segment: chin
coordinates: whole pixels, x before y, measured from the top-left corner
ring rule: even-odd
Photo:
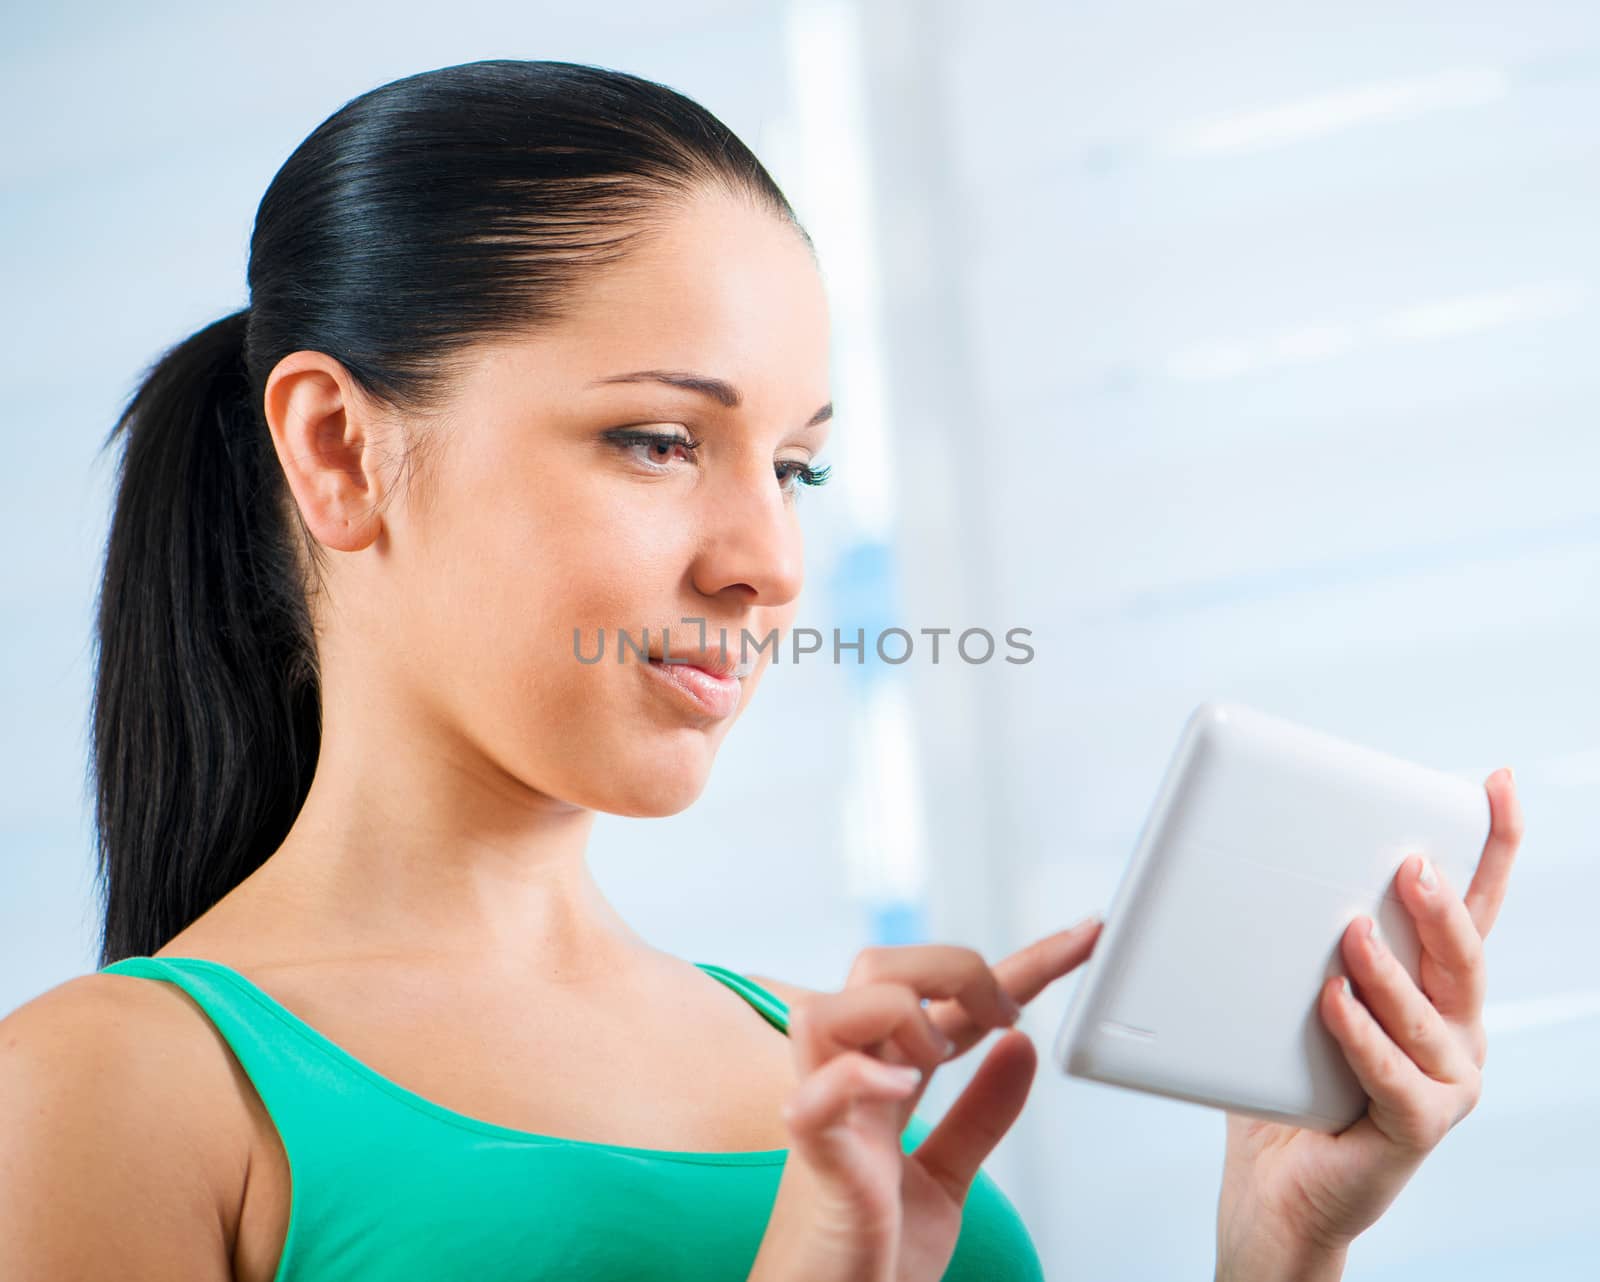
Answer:
[[[667,817],[687,809],[704,791],[706,777],[702,774],[697,777],[642,778],[630,782],[636,786],[624,789],[614,784],[606,790],[606,795],[594,805],[594,809],[624,817],[645,818]]]
[[[592,809],[625,817],[647,818],[671,816],[685,810],[699,798],[707,784],[713,755],[702,743],[680,748],[664,746],[655,753],[626,754],[613,759],[602,777],[593,779],[581,803]]]

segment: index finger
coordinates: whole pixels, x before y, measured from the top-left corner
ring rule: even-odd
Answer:
[[[1020,1016],[1020,1008],[1011,1003],[982,955],[970,948],[954,945],[925,944],[866,947],[858,954],[846,981],[846,987],[879,982],[899,983],[912,989],[919,997],[946,998],[965,1009],[974,1022],[988,1028],[1008,1026]]]
[[[1491,807],[1491,829],[1475,873],[1463,898],[1481,937],[1486,937],[1493,925],[1505,897],[1514,860],[1523,836],[1523,816],[1511,769],[1507,766],[1489,776],[1485,784]]]
[[[1091,954],[1104,923],[1098,916],[1092,915],[1074,926],[1038,940],[997,962],[992,969],[1005,993],[1020,1006],[1025,1005],[1055,980],[1075,969]],[[930,1003],[928,1014],[935,1026],[962,1051],[985,1035],[987,1029],[971,1019],[959,1004],[951,1002]]]

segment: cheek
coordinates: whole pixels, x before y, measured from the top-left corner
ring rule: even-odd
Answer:
[[[556,663],[558,675],[580,668],[573,654],[575,628],[585,653],[593,655],[600,627],[607,628],[607,652],[614,650],[616,629],[627,628],[637,638],[642,628],[676,620],[659,616],[676,608],[687,549],[675,549],[665,530],[653,529],[614,487],[585,485],[580,477],[566,476],[499,497],[481,507],[450,571],[447,593],[453,607],[454,626],[473,635],[472,648],[489,669],[501,673]]]
[[[631,653],[623,664],[617,663],[618,629],[626,629],[637,642],[644,628],[676,623],[689,549],[675,546],[616,496],[616,486],[594,488],[571,475],[480,502],[470,522],[457,522],[453,555],[433,568],[439,595],[423,625],[433,633],[435,660],[451,666],[460,715],[522,764],[516,774],[539,773],[538,761],[553,749],[576,766],[586,753],[622,751],[621,741],[636,730],[641,707],[641,674]],[[606,634],[600,662],[581,663],[576,649],[592,660],[599,649],[601,628]]]

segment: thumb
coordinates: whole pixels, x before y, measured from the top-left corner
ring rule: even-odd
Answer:
[[[1028,1034],[1014,1028],[1001,1035],[965,1089],[912,1155],[945,1190],[957,1205],[962,1205],[980,1166],[1018,1117],[1026,1100],[1037,1066],[1037,1052]]]

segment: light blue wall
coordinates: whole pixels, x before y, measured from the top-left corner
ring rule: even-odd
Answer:
[[[1105,3],[920,6],[919,79],[929,82],[947,214],[898,250],[898,289],[948,265],[961,332],[940,349],[962,360],[963,421],[939,425],[931,447],[976,463],[943,519],[984,540],[983,600],[1038,630],[1039,659],[1023,681],[992,676],[974,767],[986,772],[994,846],[1009,881],[1013,938],[1032,938],[1108,903],[1185,714],[1204,697],[1228,696],[1451,771],[1516,767],[1529,833],[1505,910],[1489,941],[1491,1046],[1483,1101],[1351,1254],[1352,1279],[1589,1278],[1600,1260],[1600,1099],[1592,1067],[1600,1050],[1600,954],[1593,945],[1600,853],[1600,486],[1600,238],[1600,9],[1585,3]],[[1211,1235],[1221,1116],[1072,1080],[1037,1087],[1018,1168],[1023,1208],[1064,1277],[1192,1278]],[[907,309],[896,389],[951,384],[918,350],[940,335]],[[1041,1043],[1053,1035],[1071,984],[1029,1013]]]

